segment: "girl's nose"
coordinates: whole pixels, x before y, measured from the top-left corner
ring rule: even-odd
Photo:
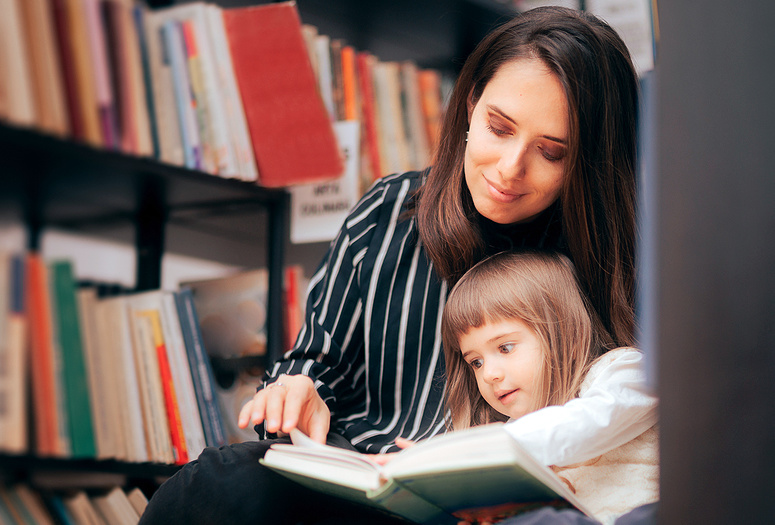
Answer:
[[[503,379],[503,371],[502,367],[497,364],[492,362],[488,364],[485,362],[482,373],[482,377],[486,382],[491,383],[497,382]]]

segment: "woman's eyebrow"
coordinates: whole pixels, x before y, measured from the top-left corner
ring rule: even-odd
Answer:
[[[495,105],[491,104],[487,104],[487,109],[492,112],[497,114],[501,117],[510,122],[517,127],[517,123],[502,110]],[[567,140],[549,135],[542,135],[542,138],[564,145],[567,145]]]

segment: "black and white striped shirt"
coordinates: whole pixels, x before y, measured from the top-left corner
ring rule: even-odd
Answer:
[[[375,183],[350,213],[311,281],[306,308],[306,320],[294,347],[269,371],[267,382],[273,381],[280,373],[309,375],[313,380],[317,390],[332,412],[332,429],[342,434],[361,451],[375,453],[392,450],[396,436],[417,441],[445,431],[444,396],[444,361],[440,332],[441,315],[448,291],[446,282],[439,279],[419,240],[415,219],[403,217],[407,202],[423,180],[423,173],[412,172],[386,177]]]

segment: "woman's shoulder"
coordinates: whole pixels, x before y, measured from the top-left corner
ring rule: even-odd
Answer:
[[[399,210],[399,215],[405,211],[406,206],[413,197],[416,191],[424,181],[424,172],[413,171],[385,176],[375,181],[350,212],[345,222],[345,227],[349,230],[356,230],[376,223],[381,220],[390,220],[394,210]]]

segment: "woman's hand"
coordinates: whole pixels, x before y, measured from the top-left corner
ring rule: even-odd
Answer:
[[[325,443],[330,423],[330,411],[315,389],[312,380],[304,375],[289,375],[281,374],[276,382],[257,392],[252,399],[243,406],[239,413],[238,424],[239,428],[245,428],[250,424],[255,425],[265,422],[265,430],[270,433],[288,433],[296,427],[318,443]]]

